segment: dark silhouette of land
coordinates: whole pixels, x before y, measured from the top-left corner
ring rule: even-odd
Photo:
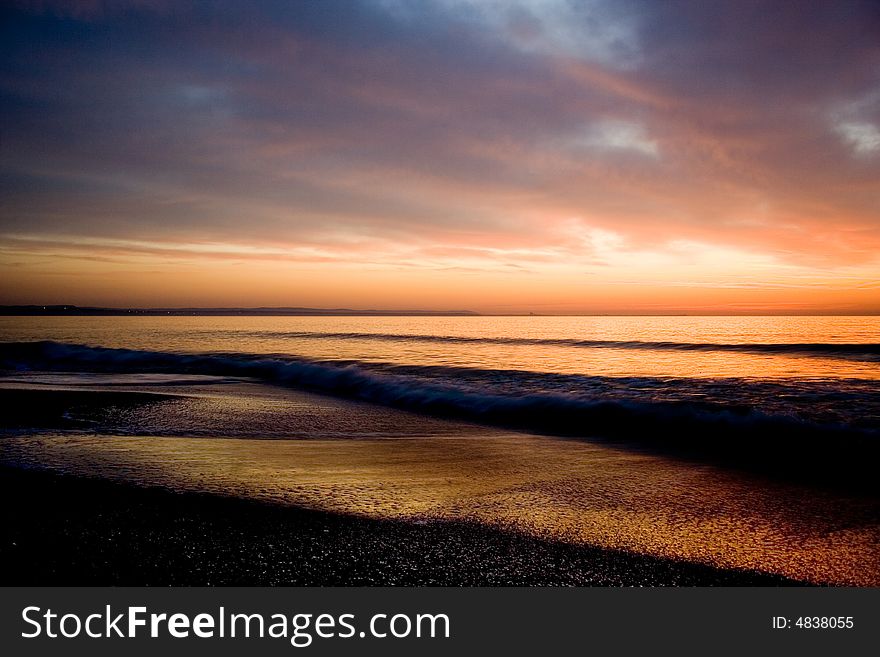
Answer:
[[[285,307],[227,308],[133,308],[87,307],[72,305],[0,305],[0,315],[5,316],[161,316],[165,315],[178,316],[476,316],[480,314],[467,310],[431,310],[409,309],[402,310],[368,309]]]

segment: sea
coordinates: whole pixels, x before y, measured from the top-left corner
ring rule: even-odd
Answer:
[[[880,586],[880,510],[876,479],[880,416],[880,316],[647,316],[173,316],[0,317],[0,392],[15,406],[0,427],[0,462],[181,489],[216,492],[344,513],[429,521],[464,519],[559,540],[735,568],[775,573],[812,583]]]

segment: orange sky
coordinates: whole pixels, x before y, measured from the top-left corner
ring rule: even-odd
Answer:
[[[880,313],[880,15],[871,3],[829,3],[816,6],[742,2],[727,14],[699,3],[517,1],[405,3],[379,0],[343,3],[234,3],[192,8],[178,3],[27,3],[4,8],[0,97],[5,122],[0,162],[0,302],[118,306],[295,306],[373,308],[467,309],[491,313]]]

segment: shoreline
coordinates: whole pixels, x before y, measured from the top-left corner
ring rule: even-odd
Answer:
[[[375,519],[198,492],[174,492],[167,489],[0,465],[0,490],[7,501],[0,550],[2,585],[100,585],[197,586],[202,585],[387,586],[780,586],[805,584],[783,577],[754,571],[718,569],[707,565],[542,539],[469,521]]]

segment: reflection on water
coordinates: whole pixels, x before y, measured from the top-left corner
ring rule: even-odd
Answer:
[[[827,440],[820,448],[853,460],[840,441],[841,431],[874,441],[880,427],[880,317],[6,317],[0,319],[0,342],[41,340],[163,353],[108,352],[60,345],[6,345],[2,387],[24,399],[23,389],[50,391],[67,416],[51,424],[27,413],[0,441],[0,460],[175,487],[255,497],[335,511],[387,517],[467,518],[554,538],[732,567],[753,568],[817,582],[880,586],[880,511],[877,500],[776,482],[734,471],[589,443],[515,434],[449,421],[454,417],[540,430],[540,416],[565,412],[580,436],[594,437],[602,422],[625,426],[632,443],[647,436],[659,442],[683,432],[699,440],[742,442],[756,464],[766,444],[738,439],[766,420],[760,440],[790,439],[795,431]],[[809,354],[783,348],[766,353],[650,347],[590,347],[546,343],[553,340],[744,345],[813,345]],[[294,392],[289,385],[376,403],[356,403]],[[108,390],[151,396],[149,403],[132,403]],[[242,354],[195,359],[167,352]],[[302,358],[341,361],[329,364],[303,363]],[[516,412],[529,423],[504,422]]]
[[[554,538],[703,562],[726,567],[754,568],[811,581],[880,586],[880,519],[876,502],[765,481],[712,467],[574,441],[491,433],[480,437],[339,441],[277,441],[228,439],[55,436],[9,438],[3,441],[3,460],[190,490],[201,490],[273,500],[327,510],[385,517],[468,518]]]
[[[745,377],[880,378],[880,363],[819,356],[603,348],[589,349],[552,345],[480,343],[428,342],[418,339],[389,341],[315,336],[344,333],[485,338],[506,338],[735,344],[850,343],[880,343],[880,317],[38,317],[0,317],[0,341],[48,340],[119,348],[190,352],[226,351],[239,353],[295,355],[319,359],[347,359],[417,365],[437,365],[617,376],[700,377]],[[295,336],[307,332],[311,337]]]

